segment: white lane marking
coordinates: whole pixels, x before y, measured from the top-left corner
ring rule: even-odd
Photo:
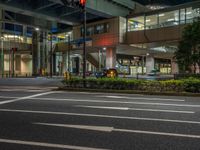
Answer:
[[[98,106],[93,106],[79,105],[75,105],[75,107],[89,108],[94,108],[101,109],[105,109],[118,110],[129,110],[129,108],[127,107],[112,107]]]
[[[118,129],[113,127],[99,126],[92,126],[80,125],[64,124],[59,124],[43,123],[32,123],[34,124],[48,126],[58,127],[71,128],[77,129],[88,130],[103,132],[122,132],[129,133],[146,134],[155,135],[172,136],[176,137],[193,138],[198,138],[199,140],[200,136],[200,135],[183,134],[177,133],[160,132],[152,131],[137,130],[123,129]]]
[[[0,102],[0,106],[1,105],[14,102],[18,101],[32,98],[36,97],[50,94],[55,93],[55,91],[49,91],[51,92],[39,93],[41,94],[36,94],[29,96],[22,97],[11,100],[8,100]]]
[[[46,143],[40,142],[26,141],[18,140],[4,139],[0,139],[0,143],[18,144],[21,145],[37,146],[41,147],[56,148],[66,149],[81,150],[107,150],[109,149],[96,148],[86,147],[78,146],[66,145],[58,144]]]
[[[189,114],[193,114],[196,112],[190,111],[184,111],[170,110],[153,109],[149,109],[135,108],[121,107],[112,107],[98,106],[92,106],[78,105],[74,106],[76,107],[89,108],[104,109],[119,110],[127,110],[142,111],[147,111],[156,112],[160,112],[175,113],[184,113]]]
[[[0,96],[0,98],[8,99],[15,98],[19,98],[21,97],[16,97],[4,96]]]
[[[17,91],[30,92],[37,92],[46,91],[50,91],[47,89],[0,89],[1,93],[2,91],[5,92],[12,92]]]
[[[64,124],[57,124],[43,123],[32,123],[37,125],[52,126],[58,127],[73,128],[78,129],[91,130],[96,131],[107,132],[111,132],[113,129],[113,127],[99,126],[95,126],[81,125]]]
[[[186,104],[166,103],[157,103],[141,102],[125,101],[113,101],[107,100],[109,101],[101,100],[92,100],[88,99],[84,100],[76,99],[64,99],[48,98],[31,98],[29,99],[34,99],[44,101],[63,101],[78,102],[84,102],[99,103],[110,103],[125,104],[129,104],[144,105],[148,105],[163,106],[169,106],[184,107],[194,107],[199,108],[200,106],[200,105],[190,105]]]
[[[140,97],[133,97],[119,96],[95,96],[98,97],[112,98],[115,99],[128,99],[132,100],[130,99],[136,100],[134,99],[138,100],[137,99],[143,100],[158,101],[178,101],[182,102],[186,100],[180,99],[172,99],[158,98],[150,97],[152,98]]]
[[[4,109],[0,109],[1,112],[15,112],[26,113],[43,114],[60,115],[76,116],[91,117],[107,118],[118,119],[136,120],[148,121],[152,121],[167,122],[179,123],[192,124],[200,124],[200,122],[196,121],[182,120],[163,119],[156,118],[152,118],[136,117],[119,116],[102,115],[94,114],[85,114],[75,113],[59,112],[42,111],[20,110]]]
[[[161,132],[148,131],[138,130],[134,130],[120,129],[115,129],[112,131],[120,132],[135,133],[140,134],[144,134],[157,135],[170,136],[177,137],[192,138],[200,139],[200,135],[196,135],[184,134],[173,133]]]

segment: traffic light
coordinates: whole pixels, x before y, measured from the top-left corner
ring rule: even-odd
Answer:
[[[64,5],[67,6],[73,7],[76,8],[82,8],[83,9],[84,8],[86,4],[86,0],[61,0]]]
[[[80,5],[83,7],[85,7],[86,1],[87,0],[79,0]]]

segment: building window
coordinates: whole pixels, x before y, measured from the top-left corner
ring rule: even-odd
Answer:
[[[193,12],[192,7],[188,7],[190,8],[186,8],[186,23],[192,23],[193,21]]]
[[[166,12],[162,14],[162,17],[160,13],[159,17],[159,23],[160,27],[172,26],[180,24],[179,23],[179,10],[175,10],[175,11]]]
[[[186,9],[180,9],[180,24],[185,24],[186,16]]]
[[[109,26],[110,28],[109,23],[103,23],[105,24],[100,24],[93,26],[91,26],[87,27],[86,35],[89,36],[93,36],[91,35],[97,34],[108,33],[109,31]],[[80,29],[81,36],[83,36],[84,30],[82,26]]]
[[[158,27],[158,19],[157,15],[153,15],[149,16],[146,16],[146,20],[145,21],[146,25],[146,29],[153,29]]]
[[[109,26],[110,28],[109,23],[106,23],[104,24],[105,32],[106,33],[110,32],[109,31]]]
[[[32,36],[33,28],[31,27],[27,27],[27,33],[26,33],[28,37],[31,37]]]
[[[99,24],[101,25],[96,25],[95,28],[95,34],[99,34],[104,33],[104,24]]]
[[[132,18],[128,20],[128,31],[131,31],[144,30],[144,16],[139,16],[141,17]]]
[[[86,35],[89,36],[93,35],[94,33],[94,27],[92,26],[90,27],[88,27],[87,30]]]

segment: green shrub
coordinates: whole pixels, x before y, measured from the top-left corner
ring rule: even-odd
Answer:
[[[114,79],[110,78],[100,78],[102,79],[89,78],[84,80],[81,78],[72,78],[72,79],[64,81],[63,82],[67,87],[76,88],[83,88],[84,83],[85,81],[86,87],[86,88],[95,89],[104,89],[123,90],[134,90],[152,92],[185,92],[200,93],[200,80],[195,78],[192,78],[180,80],[175,80],[155,81],[140,80],[132,79],[128,79],[118,78]]]

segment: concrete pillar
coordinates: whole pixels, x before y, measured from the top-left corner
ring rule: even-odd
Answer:
[[[32,66],[33,71],[32,72],[33,76],[38,75],[39,71],[38,73],[40,65],[40,64],[39,60],[40,62],[39,56],[39,52],[41,51],[39,51],[38,32],[33,32],[32,39],[32,57],[33,61],[32,59],[33,66],[32,64],[33,68]]]
[[[68,72],[68,50],[67,52],[63,52],[62,54],[63,58],[63,65],[62,68],[63,66],[62,70],[63,72],[62,73],[66,72],[67,70]]]
[[[150,55],[148,56],[146,56],[146,72],[147,74],[151,72],[151,70],[155,69],[154,66],[155,64],[154,57]]]
[[[178,65],[175,60],[172,59],[171,62],[171,70],[172,68],[171,72],[172,74],[176,74],[180,72],[179,71]]]
[[[106,53],[106,68],[115,68],[116,64],[116,48],[107,48]]]

